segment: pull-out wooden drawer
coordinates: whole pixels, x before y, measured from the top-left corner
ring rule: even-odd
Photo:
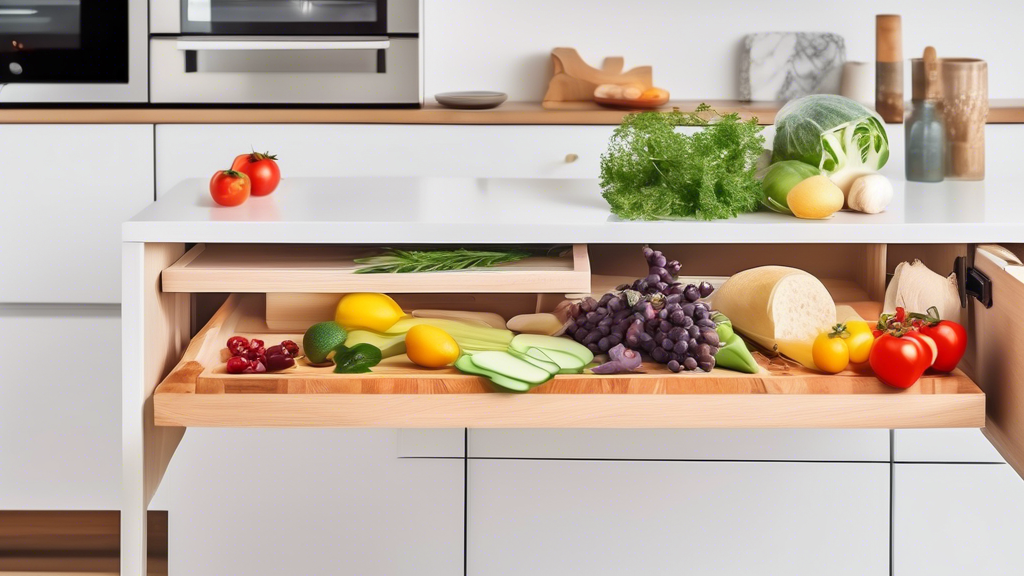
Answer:
[[[889,389],[862,366],[831,376],[759,355],[760,373],[752,375],[717,369],[709,373],[673,374],[663,367],[649,364],[640,375],[562,375],[524,395],[494,393],[487,380],[448,369],[430,371],[414,366],[403,356],[388,359],[368,374],[342,375],[303,363],[285,372],[253,375],[231,375],[224,372],[224,341],[235,334],[275,342],[285,339],[300,341],[306,325],[329,318],[334,294],[233,294],[193,340],[180,363],[155,392],[156,424],[167,426],[250,426],[568,428],[887,428],[982,427],[985,396],[964,372],[927,374],[909,390]],[[785,251],[777,247],[706,245],[691,250],[680,276],[726,276],[747,267],[770,263],[797,264],[822,278],[838,303],[848,303],[865,317],[879,314],[885,267],[886,245],[867,244],[836,247],[820,245],[789,245]],[[610,279],[638,276],[639,246],[591,246],[596,291]],[[480,294],[475,301],[478,309],[500,305],[506,314],[544,309],[561,295]],[[459,308],[465,294],[431,294],[440,307],[447,298],[451,308]],[[304,300],[313,301],[306,315],[280,310],[303,310],[303,303],[283,308],[281,300]],[[220,290],[214,280],[204,291],[230,292],[231,278],[225,274]],[[688,247],[662,246],[668,255]],[[399,294],[399,301],[424,295]],[[258,284],[247,292],[270,291]],[[374,289],[388,291],[384,283]]]
[[[761,357],[762,372],[753,376],[725,370],[678,375],[652,365],[642,375],[562,375],[524,395],[495,394],[485,379],[448,369],[425,371],[400,356],[386,360],[369,374],[334,374],[330,368],[315,368],[301,361],[294,370],[256,375],[230,375],[225,372],[222,356],[226,339],[236,334],[274,342],[286,339],[301,340],[301,333],[274,333],[265,328],[263,297],[256,295],[232,295],[193,341],[179,364],[154,393],[156,424],[165,426],[350,427],[469,427],[752,428],[763,427],[826,428],[981,427],[984,419],[984,395],[964,373],[926,375],[911,390],[897,391],[884,385],[868,372],[852,370],[830,376]]]

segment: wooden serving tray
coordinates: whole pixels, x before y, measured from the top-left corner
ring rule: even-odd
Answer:
[[[587,245],[575,244],[566,256],[532,256],[519,261],[490,268],[437,272],[389,274],[356,274],[357,267],[353,259],[377,254],[381,249],[372,247],[321,245],[265,245],[255,249],[250,245],[222,244],[197,244],[161,274],[163,292],[303,293],[340,293],[356,291],[385,291],[389,293],[522,292],[577,292],[590,290],[590,266]]]
[[[225,373],[226,339],[234,335],[260,338],[270,346],[286,338],[301,342],[301,334],[273,332],[266,329],[262,295],[232,295],[192,342],[181,361],[154,393],[155,424],[165,426],[219,426],[502,427],[868,427],[983,427],[986,397],[964,373],[928,374],[907,391],[889,388],[865,370],[849,370],[836,375],[821,374],[783,360],[757,355],[761,373],[751,375],[725,370],[675,374],[660,366],[645,365],[643,373],[620,375],[560,375],[525,394],[498,393],[485,378],[460,373],[453,368],[430,370],[413,365],[403,356],[387,360],[368,374],[334,374],[331,368],[313,367],[301,360],[296,367],[279,373],[234,375]]]

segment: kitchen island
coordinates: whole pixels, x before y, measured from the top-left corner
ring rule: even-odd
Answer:
[[[812,222],[763,211],[726,221],[621,222],[608,213],[595,180],[468,178],[288,178],[274,194],[232,209],[213,205],[202,180],[185,180],[123,226],[123,331],[124,521],[123,566],[141,565],[144,512],[186,427],[216,427],[667,428],[976,428],[986,426],[989,437],[1016,469],[1024,470],[1024,415],[1014,398],[1021,343],[988,337],[1023,327],[1024,269],[1011,253],[1024,238],[1024,229],[1012,219],[1023,203],[1005,183],[1020,167],[996,165],[988,182],[912,185],[890,172],[897,192],[889,211],[875,215],[840,213],[830,221]],[[271,320],[288,323],[290,310],[306,309],[300,321],[326,319],[337,294],[356,289],[397,294],[395,298],[423,298],[414,285],[392,283],[388,275],[359,276],[358,285],[324,250],[401,245],[571,244],[576,247],[566,262],[532,270],[531,284],[521,289],[485,278],[480,285],[441,273],[424,274],[423,289],[434,307],[454,307],[469,293],[482,309],[515,312],[545,310],[568,294],[601,289],[612,277],[636,275],[632,260],[644,242],[681,255],[686,277],[726,276],[752,266],[770,264],[797,265],[821,277],[836,301],[877,312],[890,262],[920,258],[937,270],[948,271],[957,255],[992,281],[992,309],[971,298],[964,303],[974,346],[955,374],[927,376],[906,391],[896,391],[853,369],[831,377],[765,363],[752,378],[717,370],[705,376],[654,371],[636,376],[561,376],[525,395],[494,393],[480,378],[446,370],[432,373],[397,360],[366,376],[315,372],[225,376],[220,365],[220,342],[232,334],[297,338],[302,329],[270,327]],[[499,277],[513,268],[485,272]],[[590,285],[576,285],[581,273]],[[984,245],[1003,242],[1009,249]]]

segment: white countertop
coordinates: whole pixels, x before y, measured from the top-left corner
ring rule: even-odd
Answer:
[[[844,211],[826,221],[809,221],[765,211],[712,222],[686,221],[629,222],[611,216],[597,180],[455,178],[286,178],[271,196],[247,200],[240,208],[217,207],[209,196],[207,179],[185,180],[123,226],[124,242],[195,242],[396,244],[633,243],[652,242],[783,243],[787,242],[844,243],[949,243],[1024,242],[1024,160],[1018,159],[1020,129],[988,126],[987,134],[988,164],[985,182],[948,181],[935,184],[914,183],[903,180],[903,135],[890,127],[891,159],[882,172],[892,180],[896,194],[887,211],[876,216]]]

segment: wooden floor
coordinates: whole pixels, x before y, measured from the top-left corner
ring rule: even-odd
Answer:
[[[115,576],[120,574],[120,511],[8,511],[0,511],[0,575],[58,576],[63,575],[92,575]],[[168,513],[164,511],[150,511],[148,518],[149,555],[148,570],[151,576],[167,575],[168,535]]]

